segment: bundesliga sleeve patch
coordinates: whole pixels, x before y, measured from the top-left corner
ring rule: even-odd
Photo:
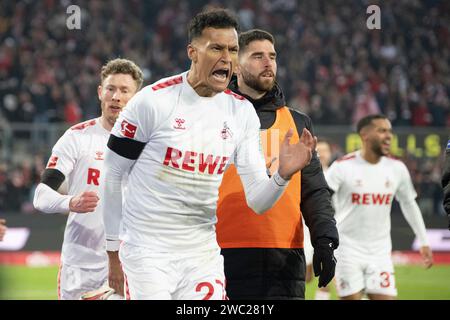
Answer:
[[[447,148],[445,149],[450,150],[450,140],[448,140],[447,147]]]
[[[56,156],[51,156],[47,164],[47,168],[55,168],[58,160],[58,157]]]
[[[121,132],[123,136],[127,138],[131,138],[131,139],[135,137],[137,126],[132,124],[129,122],[125,120],[123,120],[121,124]]]

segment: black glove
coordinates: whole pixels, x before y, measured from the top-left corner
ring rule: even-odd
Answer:
[[[333,279],[335,272],[336,262],[333,252],[335,248],[333,243],[330,239],[326,238],[319,238],[316,243],[314,250],[313,261],[313,266],[315,277],[319,276],[318,287],[326,287],[329,282]]]

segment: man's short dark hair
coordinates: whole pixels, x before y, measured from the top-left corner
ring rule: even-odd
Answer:
[[[380,114],[374,114],[361,118],[357,124],[357,132],[360,133],[362,129],[370,125],[372,125],[372,121],[374,120],[383,119],[388,119],[387,116]]]
[[[188,34],[189,42],[196,38],[201,36],[204,29],[210,27],[220,29],[233,28],[237,31],[239,31],[239,24],[237,20],[233,14],[229,10],[223,9],[209,9],[198,14],[190,21],[188,30]]]
[[[240,52],[246,51],[245,50],[245,49],[251,42],[256,41],[268,40],[269,41],[274,45],[275,45],[275,41],[273,35],[266,31],[259,29],[253,29],[245,32],[242,32],[239,36],[239,47],[241,51]]]

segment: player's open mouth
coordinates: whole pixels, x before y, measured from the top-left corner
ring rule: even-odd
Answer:
[[[214,78],[218,81],[224,82],[228,79],[229,73],[230,72],[229,69],[224,68],[222,69],[218,69],[214,71],[213,72],[212,74]]]
[[[384,147],[389,148],[390,148],[391,144],[390,141],[383,141],[382,144]]]
[[[121,111],[121,107],[112,105],[111,104],[110,109],[114,112],[119,112]]]

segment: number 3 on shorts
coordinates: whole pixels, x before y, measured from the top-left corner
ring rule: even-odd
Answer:
[[[198,292],[202,292],[205,294],[202,300],[210,300],[213,296],[213,299],[219,300],[227,300],[224,283],[220,280],[216,279],[214,285],[215,283],[215,287],[212,283],[208,282],[202,282],[198,284],[197,285],[195,291]],[[214,297],[215,292],[216,296]],[[220,296],[216,295],[220,294]]]
[[[381,280],[380,283],[381,288],[387,288],[391,286],[391,284],[390,273],[386,271],[380,273]]]

